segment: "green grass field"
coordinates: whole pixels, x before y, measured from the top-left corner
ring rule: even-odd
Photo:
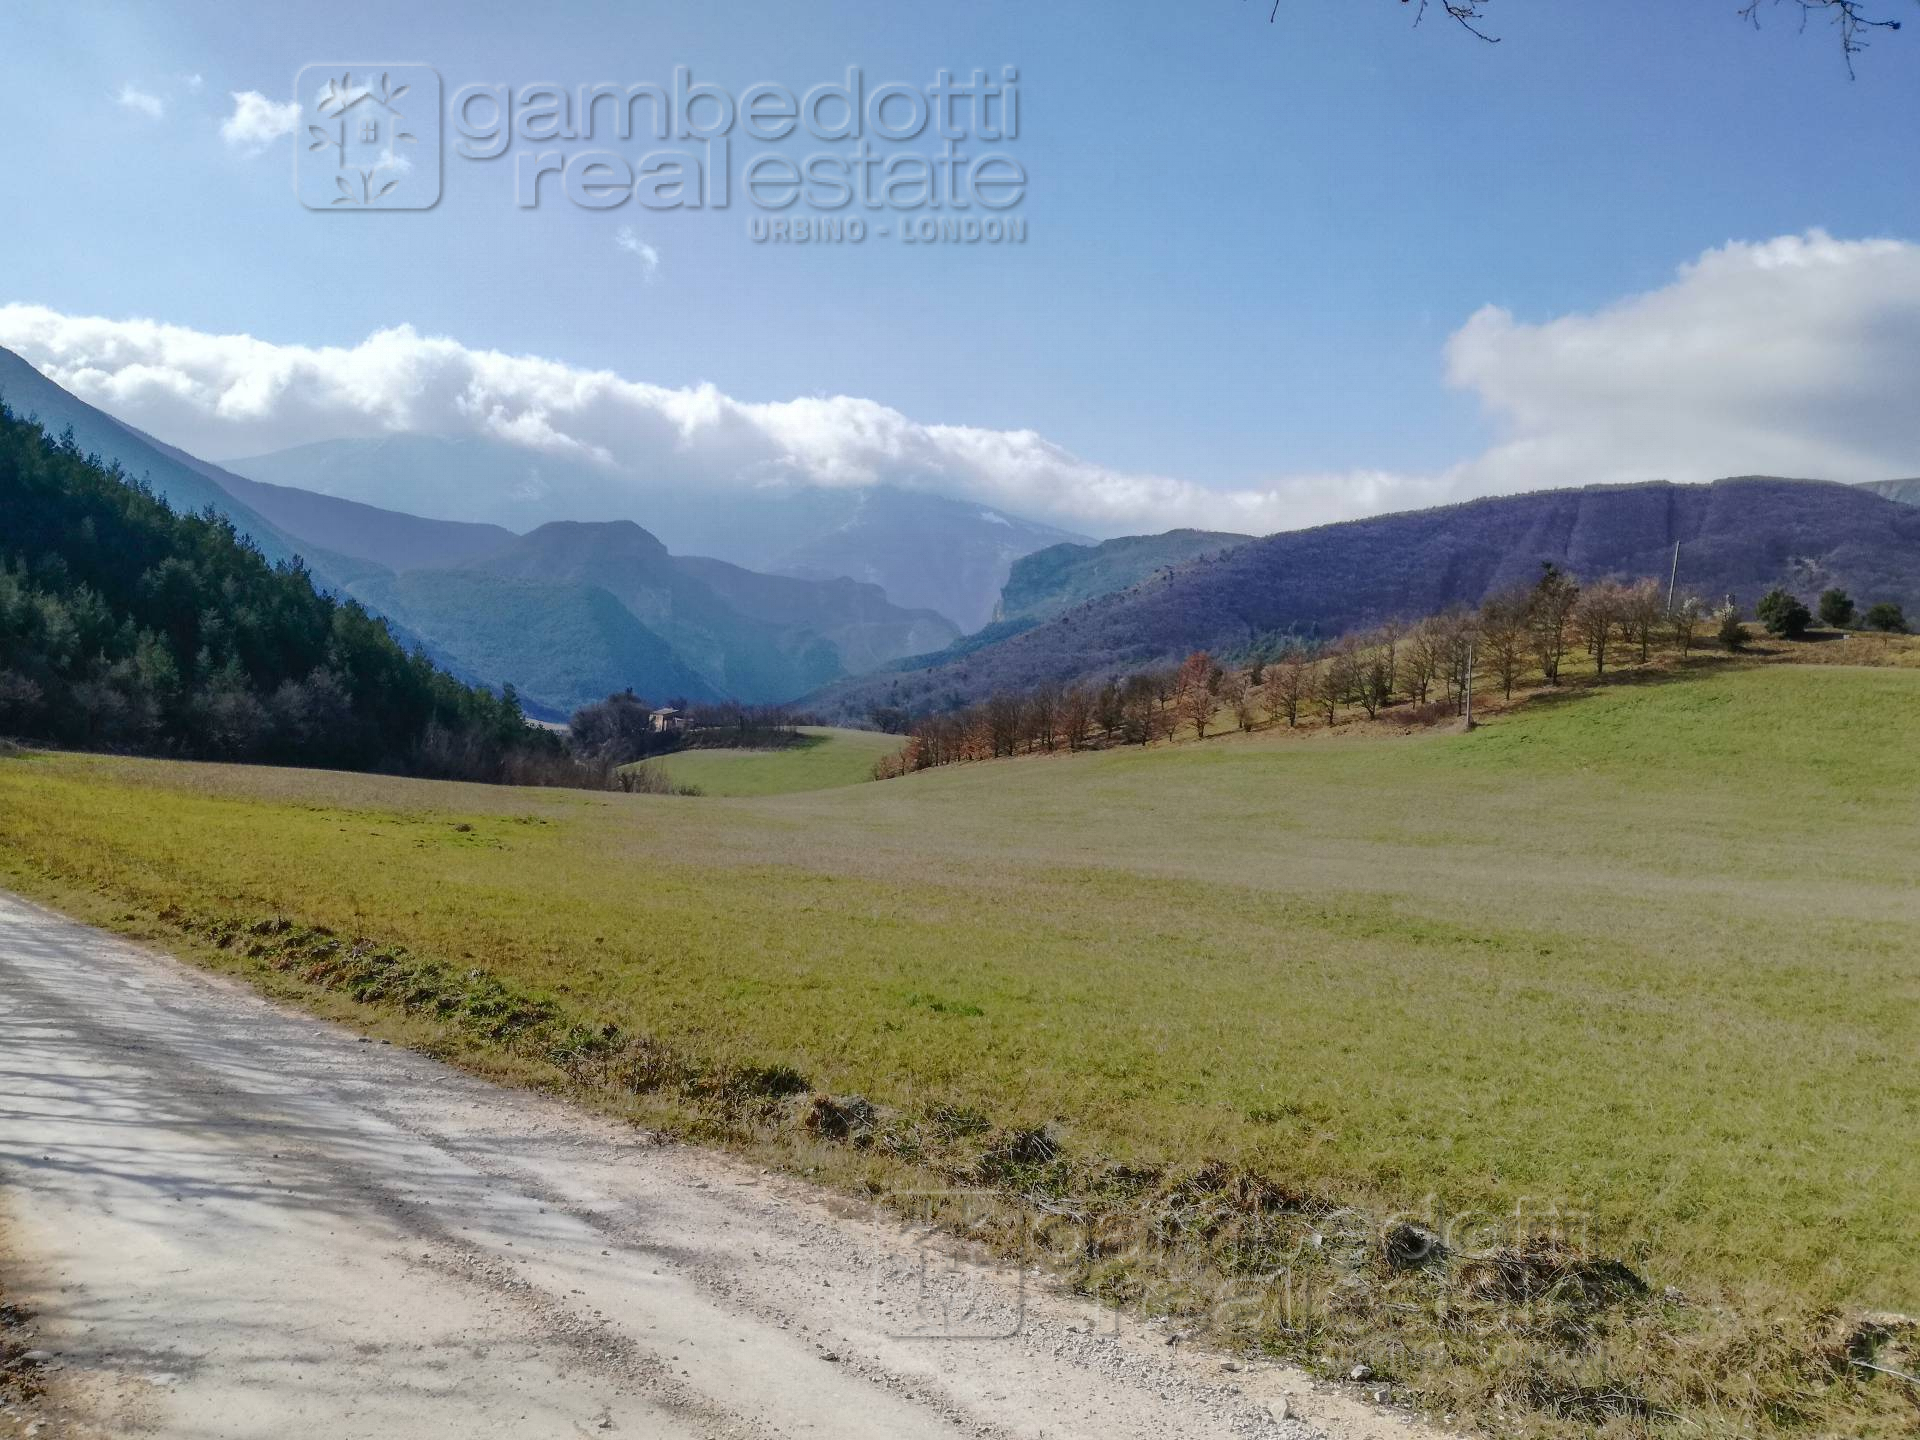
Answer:
[[[901,749],[902,737],[834,727],[800,727],[803,743],[780,749],[691,749],[665,755],[652,762],[676,785],[696,787],[703,796],[740,797],[779,795],[847,786],[870,780],[875,762]]]
[[[792,1066],[813,1088],[919,1114],[977,1112],[999,1126],[1049,1124],[1073,1156],[1171,1170],[1214,1158],[1326,1203],[1498,1214],[1554,1206],[1648,1279],[1761,1311],[1818,1303],[1919,1311],[1920,887],[1920,671],[1772,666],[1642,678],[1527,706],[1474,733],[1398,738],[1256,737],[948,768],[900,780],[731,801],[510,790],[343,775],[71,756],[0,759],[0,878],[55,899],[89,893],[130,929],[161,913],[240,920],[279,914],[470,966],[713,1064]],[[675,774],[715,794],[791,788],[802,762],[851,777],[851,741],[787,756],[675,756]]]

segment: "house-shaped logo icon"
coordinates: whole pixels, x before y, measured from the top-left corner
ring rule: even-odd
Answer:
[[[419,65],[315,65],[302,70],[296,82],[300,114],[300,141],[296,148],[296,188],[303,205],[325,210],[424,209],[436,204],[440,190],[440,86],[437,72]]]

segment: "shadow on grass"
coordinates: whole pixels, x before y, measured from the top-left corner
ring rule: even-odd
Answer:
[[[811,750],[828,744],[830,737],[799,732],[778,732],[758,731],[741,733],[712,732],[712,739],[703,738],[709,732],[701,732],[702,738],[691,740],[675,749],[661,752],[649,758],[665,759],[675,755],[697,754],[708,751],[782,752]]]
[[[1631,662],[1630,668],[1615,669],[1598,676],[1589,674],[1564,677],[1560,686],[1541,688],[1483,719],[1476,718],[1476,727],[1497,724],[1501,719],[1537,709],[1556,709],[1621,688],[1650,688],[1695,681],[1707,675],[1760,668],[1767,663],[1765,651],[1734,654],[1708,652],[1687,657],[1645,663]]]

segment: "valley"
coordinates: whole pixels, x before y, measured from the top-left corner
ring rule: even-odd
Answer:
[[[1920,288],[1920,195],[1897,160],[1920,121],[1918,0],[1738,0],[1727,6],[1444,0],[1092,5],[662,4],[190,6],[179,0],[4,0],[0,28],[14,185],[0,252],[0,1440],[1917,1440],[1920,1422]]]

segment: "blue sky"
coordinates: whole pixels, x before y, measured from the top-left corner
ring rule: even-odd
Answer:
[[[1659,0],[1492,0],[1493,47],[1387,0],[1282,0],[1277,24],[1259,0],[1082,4],[569,4],[85,5],[14,0],[0,14],[0,112],[12,137],[9,220],[0,230],[0,301],[302,346],[353,346],[391,325],[675,388],[704,382],[746,404],[818,395],[858,396],[924,423],[1034,432],[1092,465],[1210,488],[1259,487],[1292,475],[1440,475],[1510,438],[1514,417],[1488,412],[1496,385],[1448,385],[1448,340],[1489,304],[1529,328],[1671,287],[1679,269],[1723,245],[1824,231],[1839,240],[1920,240],[1920,194],[1905,151],[1920,118],[1920,25],[1876,45],[1850,83],[1833,37],[1774,13],[1757,35],[1723,6]],[[448,162],[443,200],[432,212],[367,216],[308,213],[293,202],[289,139],[252,154],[220,139],[236,91],[285,100],[301,65],[334,60],[426,61],[447,81],[666,82],[677,63],[735,91],[768,80],[801,90],[858,63],[872,82],[1018,65],[1025,126],[1014,150],[1031,175],[1023,247],[755,246],[745,212],[515,211],[503,163]],[[1898,468],[1912,436],[1900,434],[1861,462]],[[622,226],[659,257],[651,268],[615,239]]]

